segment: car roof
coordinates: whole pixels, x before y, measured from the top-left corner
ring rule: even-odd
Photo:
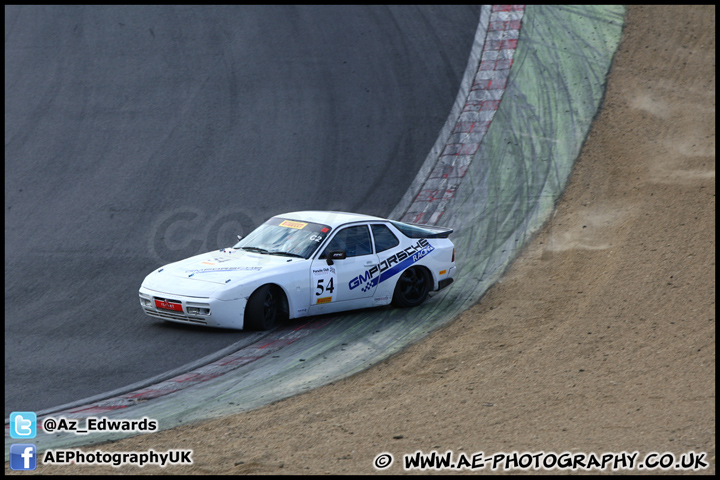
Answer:
[[[323,224],[335,228],[348,223],[364,221],[387,221],[387,219],[373,216],[355,213],[332,211],[299,211],[276,215],[275,217],[285,218],[289,219]]]

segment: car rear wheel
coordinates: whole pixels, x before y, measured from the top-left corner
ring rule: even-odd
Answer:
[[[251,330],[268,330],[274,328],[279,318],[281,310],[281,298],[276,288],[271,285],[264,285],[255,291],[250,297],[247,304],[245,312],[245,328]]]
[[[397,307],[413,307],[419,305],[424,302],[427,297],[431,287],[431,280],[429,274],[425,269],[417,267],[406,269],[399,279],[396,285],[393,297],[392,304]]]

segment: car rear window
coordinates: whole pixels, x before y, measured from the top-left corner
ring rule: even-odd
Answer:
[[[381,252],[399,245],[399,241],[397,238],[387,226],[380,224],[373,224],[371,227],[375,242],[376,252]]]

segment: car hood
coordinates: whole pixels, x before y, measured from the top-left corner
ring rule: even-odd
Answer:
[[[152,290],[180,295],[205,297],[222,288],[236,286],[253,276],[272,270],[276,270],[292,262],[303,261],[302,259],[283,256],[266,255],[227,248],[218,251],[210,252],[167,265],[157,270],[146,277],[143,286]]]

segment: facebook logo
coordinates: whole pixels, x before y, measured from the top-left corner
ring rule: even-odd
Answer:
[[[10,434],[11,438],[28,439],[36,438],[36,425],[37,421],[35,412],[12,412],[10,416]]]
[[[33,444],[12,444],[10,447],[10,464],[11,470],[36,470],[36,446]]]

